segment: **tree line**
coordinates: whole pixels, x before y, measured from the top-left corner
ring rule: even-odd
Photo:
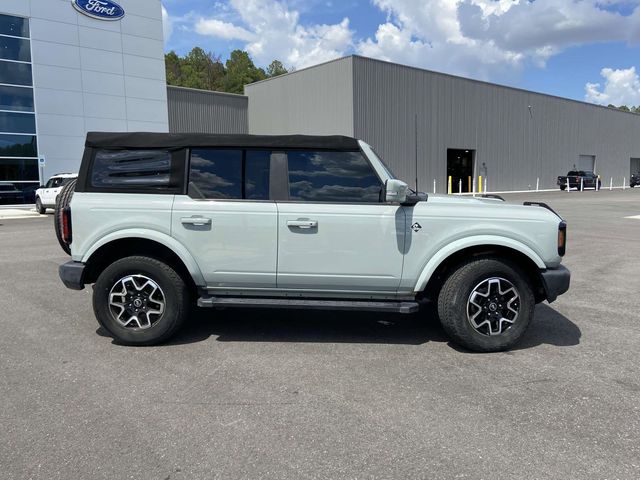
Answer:
[[[611,108],[616,109],[627,112],[638,114],[640,114],[640,106],[633,106],[629,107],[625,105],[617,106],[609,103],[608,107]]]
[[[273,60],[266,70],[255,66],[250,56],[246,51],[238,50],[232,51],[228,59],[223,64],[221,57],[205,51],[199,47],[195,47],[190,52],[183,56],[178,55],[174,50],[165,55],[167,83],[170,85],[231,93],[242,94],[244,89],[244,85],[287,73],[289,73],[280,60]]]

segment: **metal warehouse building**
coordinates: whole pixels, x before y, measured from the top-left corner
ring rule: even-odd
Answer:
[[[374,147],[399,178],[413,184],[417,175],[419,189],[432,192],[434,181],[438,192],[447,192],[448,176],[452,176],[453,191],[474,189],[472,179],[484,175],[490,191],[535,189],[538,178],[541,188],[555,188],[555,178],[574,168],[597,171],[606,186],[612,176],[616,185],[622,185],[623,178],[640,169],[640,116],[586,103],[458,77],[357,56],[351,56],[246,86],[244,91],[249,100],[249,132],[256,134],[345,134],[365,140]]]

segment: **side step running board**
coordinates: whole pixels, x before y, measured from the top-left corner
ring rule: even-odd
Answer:
[[[283,298],[257,298],[235,297],[222,297],[204,296],[199,298],[197,303],[199,307],[235,307],[258,308],[316,309],[323,310],[351,310],[377,312],[385,312],[409,314],[419,311],[419,303],[414,301],[403,301],[399,302],[387,301],[353,301],[331,300],[319,300]]]

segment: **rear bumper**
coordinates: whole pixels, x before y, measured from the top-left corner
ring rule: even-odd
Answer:
[[[85,265],[80,262],[71,261],[59,266],[59,275],[62,281],[67,288],[75,290],[80,290],[84,289],[84,281]]]
[[[543,285],[545,292],[547,301],[550,303],[556,300],[558,296],[568,291],[570,284],[570,279],[571,275],[569,270],[561,265],[557,268],[544,270],[541,274]]]

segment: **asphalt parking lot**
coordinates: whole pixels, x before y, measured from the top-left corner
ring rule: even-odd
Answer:
[[[57,266],[66,260],[53,235],[52,217],[0,221],[0,479],[65,479],[324,478],[545,478],[640,479],[640,219],[624,218],[640,214],[640,190],[523,194],[506,196],[511,201],[535,200],[547,202],[569,222],[569,244],[565,264],[573,271],[572,289],[552,305],[541,304],[523,343],[514,351],[496,354],[470,354],[449,344],[438,324],[423,314],[406,316],[289,311],[235,310],[198,312],[174,342],[160,347],[134,348],[118,346],[97,327],[91,307],[91,288],[76,292],[65,289],[57,277]]]

